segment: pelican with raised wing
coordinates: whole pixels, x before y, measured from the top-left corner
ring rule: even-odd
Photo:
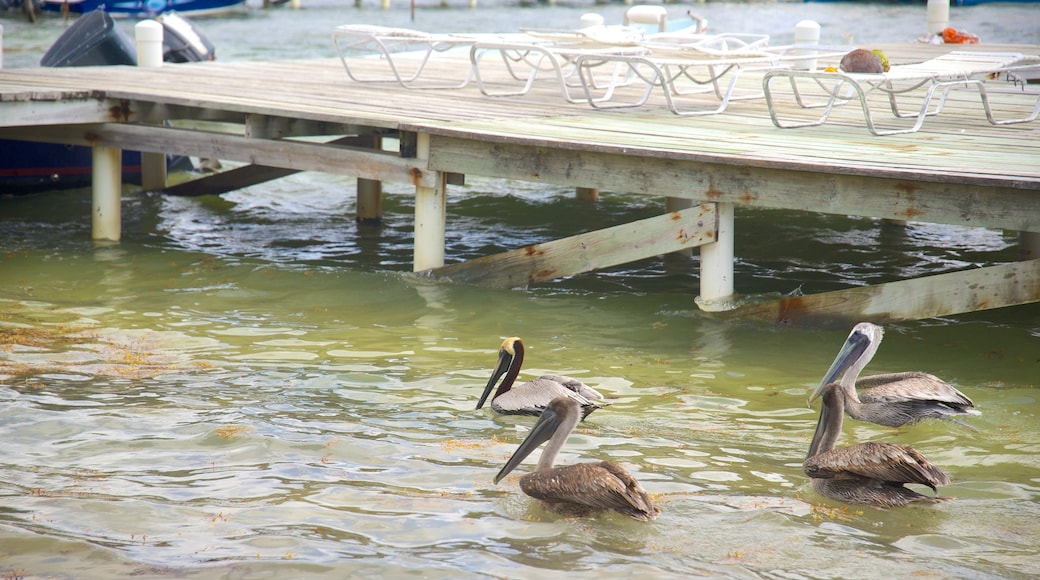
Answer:
[[[555,460],[566,440],[582,417],[579,402],[567,395],[552,399],[528,435],[493,480],[497,484],[542,443],[549,442],[542,452],[535,471],[520,477],[520,487],[525,494],[538,500],[546,510],[568,516],[583,516],[603,511],[612,510],[641,521],[654,520],[661,511],[652,502],[648,494],[631,474],[613,462],[582,463],[554,468]]]
[[[963,424],[958,418],[979,414],[970,398],[938,377],[924,372],[913,371],[875,375],[859,378],[860,373],[873,357],[882,341],[883,329],[873,323],[861,322],[854,327],[818,387],[810,398],[810,402],[819,396],[825,386],[840,379],[845,411],[852,418],[885,426],[898,427],[928,419],[947,419]]]
[[[803,468],[810,479],[812,487],[822,496],[848,503],[880,507],[898,507],[918,502],[933,503],[948,501],[952,498],[925,495],[904,486],[908,483],[926,485],[937,493],[938,486],[949,484],[949,478],[942,470],[929,462],[921,453],[909,446],[889,443],[869,442],[846,447],[834,448],[841,431],[846,399],[838,383],[829,383],[817,392],[823,400],[818,422]]]
[[[552,399],[561,396],[569,397],[580,403],[582,420],[595,410],[609,404],[599,392],[580,381],[570,377],[558,375],[543,375],[531,381],[514,386],[524,359],[524,345],[519,337],[511,337],[504,340],[499,350],[499,361],[488,382],[475,409],[482,408],[499,379],[502,379],[491,401],[491,409],[500,414],[540,415]]]

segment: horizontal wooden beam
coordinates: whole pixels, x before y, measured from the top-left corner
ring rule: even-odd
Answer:
[[[858,321],[888,322],[923,319],[1031,303],[1040,302],[1040,259],[1035,259],[862,287],[857,287],[813,295],[791,297],[746,305],[715,315],[721,318],[751,318],[784,325],[824,327],[845,327]]]
[[[297,170],[253,164],[249,164],[194,179],[166,187],[156,192],[167,195],[180,196],[193,196],[218,195],[260,183],[288,176],[297,173]],[[349,136],[331,141],[329,144],[342,144],[362,146],[366,143],[370,143],[372,139],[368,137]]]
[[[692,199],[697,202],[727,202],[749,206],[969,226],[975,226],[1024,231],[1040,231],[1040,183],[1002,183],[997,180],[964,182],[920,175],[914,180],[754,166],[748,163],[735,165],[673,158],[586,151],[503,142],[491,143],[448,136],[431,136],[430,169],[573,186]]]
[[[510,288],[586,272],[698,246],[715,241],[717,227],[715,204],[704,204],[662,215],[579,235],[425,271],[419,274],[456,282],[485,286]]]
[[[347,175],[381,181],[408,183],[418,186],[433,187],[437,182],[436,174],[426,170],[425,164],[418,159],[401,157],[396,153],[363,148],[303,141],[262,139],[205,131],[158,126],[107,123],[69,127],[40,127],[0,130],[0,136],[7,138],[84,145],[102,145],[135,151],[179,154],[242,162],[280,168]]]

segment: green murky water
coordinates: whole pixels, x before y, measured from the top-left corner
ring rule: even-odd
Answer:
[[[353,180],[303,174],[215,199],[164,199],[126,190],[123,243],[97,246],[89,240],[89,194],[75,192],[0,199],[0,571],[3,577],[307,577],[384,576],[540,578],[555,570],[579,577],[1032,577],[1040,572],[1040,438],[1036,396],[1040,365],[1040,309],[1036,305],[891,326],[869,372],[921,369],[942,376],[972,396],[983,415],[970,420],[976,432],[951,423],[895,430],[847,421],[844,441],[909,442],[947,471],[954,482],[941,491],[957,500],[933,507],[887,510],[848,507],[816,497],[800,468],[817,416],[804,402],[847,333],[716,321],[695,310],[696,260],[654,260],[521,290],[494,290],[439,284],[410,277],[411,199],[408,187],[388,185],[382,228],[358,228],[353,219]],[[747,293],[812,292],[1016,259],[1015,233],[913,224],[902,230],[870,220],[737,209],[737,287]],[[572,521],[543,512],[518,490],[515,474],[497,486],[490,481],[533,422],[473,410],[503,336],[520,335],[529,347],[525,372],[556,371],[580,377],[617,401],[591,417],[568,441],[561,463],[612,459],[633,472],[663,507],[659,520],[645,524],[610,515]],[[449,199],[448,260],[454,261],[660,211],[650,199],[608,192],[592,207],[559,188],[474,178]],[[275,17],[251,15],[207,22],[218,34]]]

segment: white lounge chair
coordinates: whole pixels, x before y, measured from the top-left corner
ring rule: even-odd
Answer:
[[[528,39],[520,41],[513,39],[484,39],[473,44],[470,51],[474,81],[485,96],[516,96],[528,94],[537,80],[547,78],[556,84],[565,100],[574,104],[583,100],[584,96],[572,94],[579,86],[576,63],[579,57],[645,53],[647,49],[642,46],[643,30],[635,27],[595,25],[575,30],[553,30],[523,29]],[[623,80],[615,70],[598,75],[592,70],[585,70],[588,82],[609,92]],[[490,79],[488,58],[503,65],[509,77],[498,76],[497,82]],[[517,80],[520,84],[519,88],[497,88],[504,78],[509,84]],[[585,65],[587,69],[597,68],[599,63],[592,60]]]
[[[673,114],[684,116],[710,115],[723,112],[732,100],[763,98],[764,93],[757,89],[749,91],[737,89],[737,81],[743,72],[789,66],[797,60],[805,59],[804,53],[792,46],[770,48],[768,35],[726,33],[718,34],[699,34],[667,33],[651,35],[643,44],[647,52],[635,55],[582,56],[577,62],[579,72],[586,70],[589,64],[597,60],[622,64],[627,68],[627,75],[638,78],[640,82],[631,82],[626,85],[637,89],[634,97],[627,93],[628,99],[610,98],[596,92],[594,84],[584,83],[587,100],[595,108],[618,108],[642,106],[659,90]],[[708,94],[709,100],[684,98]],[[811,47],[815,51],[824,51],[823,47]]]
[[[834,107],[855,99],[859,101],[867,128],[874,135],[881,136],[917,132],[926,118],[942,111],[950,91],[959,88],[975,88],[979,92],[988,121],[995,125],[1029,122],[1037,118],[1040,108],[1040,95],[1029,95],[1038,97],[1031,113],[1025,117],[999,120],[992,110],[986,88],[986,82],[1002,75],[1013,75],[1016,70],[1040,66],[1040,57],[1023,55],[1018,53],[999,53],[956,51],[918,64],[894,65],[889,72],[873,74],[817,71],[773,70],[764,75],[763,88],[772,121],[779,128],[790,128],[822,125],[827,121]],[[818,118],[807,121],[784,121],[779,118],[773,84],[778,79],[788,79],[796,103],[803,108],[822,108],[823,112]],[[880,128],[874,120],[869,101],[871,94],[878,94],[887,99],[893,116],[898,119],[913,119],[912,124],[891,128]],[[803,95],[799,80],[815,91],[821,89],[826,101],[809,102]],[[900,96],[921,100],[916,112],[902,112],[897,100]]]
[[[381,83],[396,83],[408,89],[435,89],[462,88],[473,79],[473,72],[470,67],[458,72],[459,76],[454,79],[423,80],[421,76],[434,55],[456,49],[465,50],[482,39],[504,41],[510,38],[519,38],[523,35],[495,34],[434,34],[411,29],[358,24],[338,26],[333,33],[333,43],[349,78],[358,82]],[[378,72],[368,72],[368,68],[357,63],[352,68],[350,58],[362,55],[375,56],[386,68]]]

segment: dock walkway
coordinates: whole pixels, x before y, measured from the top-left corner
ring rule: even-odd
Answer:
[[[695,247],[701,250],[700,307],[783,322],[812,324],[861,317],[879,321],[919,318],[1040,301],[1040,258],[823,295],[736,306],[732,264],[733,208],[738,205],[1021,231],[1026,253],[1040,253],[1040,121],[1004,126],[990,125],[975,90],[953,90],[942,115],[928,118],[917,133],[879,137],[869,134],[857,105],[838,106],[825,126],[785,130],[773,126],[763,99],[733,101],[722,114],[683,118],[670,112],[658,94],[641,107],[601,110],[565,101],[554,83],[536,83],[528,95],[488,98],[473,83],[458,89],[409,90],[390,83],[351,82],[337,58],[305,61],[187,63],[150,69],[127,67],[0,69],[0,137],[89,145],[100,151],[134,150],[192,155],[292,170],[321,171],[358,177],[359,197],[381,181],[412,183],[416,189],[414,271],[463,282],[512,287]],[[662,216],[458,264],[444,264],[445,190],[468,174],[549,183],[596,191],[623,191],[667,199]],[[990,99],[1007,116],[1027,116],[1040,87],[993,83]],[[901,45],[884,47],[894,63],[921,61],[954,49],[948,46]],[[424,74],[456,78],[470,66],[467,51],[439,55]],[[988,46],[955,48],[1040,54],[1040,46]],[[749,91],[761,87],[763,73],[744,73],[740,82]],[[785,116],[804,115],[791,99],[778,105]],[[350,61],[361,70],[381,63],[360,58]],[[487,84],[507,81],[484,74]]]

